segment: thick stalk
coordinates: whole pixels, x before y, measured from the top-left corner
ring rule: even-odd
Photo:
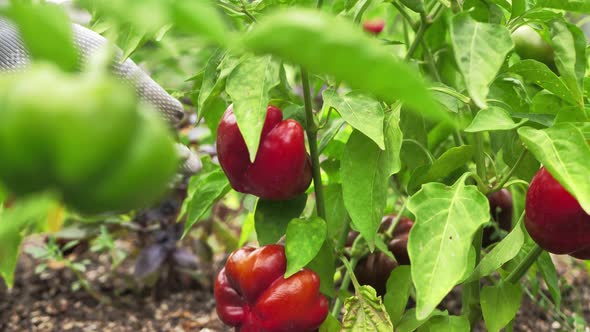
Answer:
[[[317,127],[314,116],[311,100],[311,93],[308,75],[306,70],[302,68],[301,71],[304,99],[306,118],[306,130],[312,163],[312,170],[316,203],[317,215],[324,220],[326,219],[324,195],[320,169],[319,156],[317,144]]]
[[[535,246],[526,256],[512,272],[501,282],[508,282],[514,284],[518,282],[527,272],[531,266],[535,263],[538,258],[544,251],[542,248],[535,244]]]

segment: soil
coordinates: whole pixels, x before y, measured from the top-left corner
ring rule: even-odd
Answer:
[[[77,280],[74,274],[62,266],[51,266],[39,275],[34,272],[37,262],[26,254],[21,254],[14,286],[10,291],[0,282],[0,332],[41,331],[233,331],[222,324],[217,317],[210,283],[184,279],[156,283],[156,287],[143,287],[139,289],[125,288],[129,284],[121,274],[105,274],[104,269],[109,266],[107,261],[88,250],[75,259],[89,258],[92,262],[85,274],[100,294],[112,300],[112,304],[101,304],[87,292],[81,290],[73,291],[71,285]],[[572,260],[557,257],[557,267],[562,279],[570,286],[562,289],[563,301],[560,313],[542,296],[549,296],[543,286],[535,296],[525,295],[521,309],[517,315],[514,325],[514,331],[531,332],[558,331],[579,331],[590,332],[590,328],[579,325],[574,328],[573,321],[575,311],[590,322],[590,291],[588,274],[580,264]],[[454,315],[460,312],[460,290],[456,289],[443,302],[444,308]],[[483,322],[475,331],[486,331]],[[121,270],[130,269],[122,266]]]

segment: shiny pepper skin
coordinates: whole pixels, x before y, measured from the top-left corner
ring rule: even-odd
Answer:
[[[268,106],[265,122],[262,130],[259,148],[254,163],[250,163],[247,147],[238,127],[232,104],[224,113],[218,129],[217,142],[218,159],[233,188],[239,192],[248,193],[268,200],[284,200],[293,198],[302,193],[308,188],[311,182],[311,162],[305,148],[304,130],[298,122],[291,119],[283,120],[283,115],[281,110],[273,106]]]
[[[268,245],[257,249],[250,247],[244,247],[233,252],[229,257],[224,268],[219,273],[215,283],[214,292],[217,305],[216,309],[219,317],[225,324],[236,327],[236,331],[243,332],[308,332],[315,331],[326,318],[328,311],[328,301],[319,291],[320,281],[316,273],[308,269],[303,269],[285,280],[284,275],[286,268],[286,259],[284,247],[280,245]]]
[[[578,202],[545,168],[541,168],[533,178],[526,196],[526,214],[525,225],[528,232],[535,242],[542,248],[549,252],[556,254],[568,254],[579,259],[590,259],[590,216],[582,208]]]

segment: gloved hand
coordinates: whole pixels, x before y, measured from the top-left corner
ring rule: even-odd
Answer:
[[[172,125],[176,125],[184,116],[182,104],[170,95],[144,72],[130,59],[121,62],[122,51],[117,48],[117,55],[111,67],[114,75],[124,82],[134,87],[141,99],[155,106],[161,115],[165,119]],[[30,63],[30,57],[20,36],[17,27],[5,18],[0,18],[0,71],[17,71],[26,68]],[[108,41],[100,35],[91,30],[76,24],[72,25],[74,41],[79,50],[82,65],[88,62],[90,56],[106,45]],[[200,160],[195,153],[178,143],[179,158],[183,161],[181,171],[188,174],[193,174],[199,171],[201,167]]]

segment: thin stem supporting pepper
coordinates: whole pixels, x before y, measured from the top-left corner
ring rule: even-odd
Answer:
[[[510,170],[498,183],[491,191],[492,192],[498,191],[498,190],[502,189],[507,182],[512,176],[521,163],[524,159],[527,154],[528,150],[524,149],[523,150],[517,160],[513,166]]]

